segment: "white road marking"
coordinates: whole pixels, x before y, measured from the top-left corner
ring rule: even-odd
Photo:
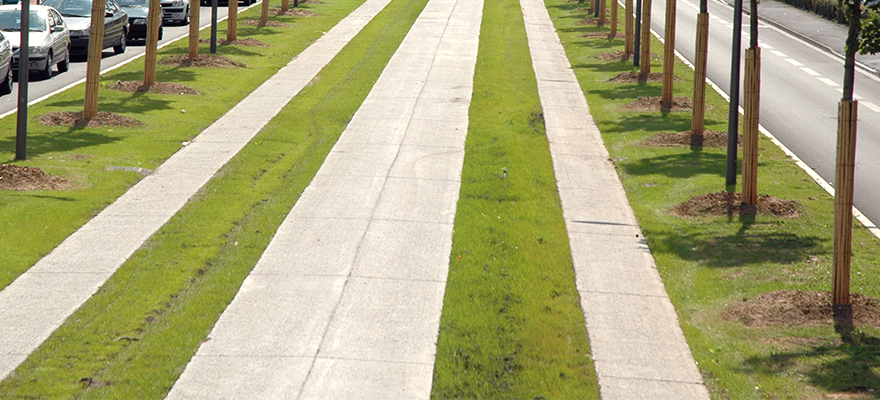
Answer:
[[[774,50],[770,50],[770,52],[779,57],[783,58],[787,58],[787,56],[786,54],[781,52],[782,51]]]
[[[801,70],[812,76],[820,76],[820,74],[810,68],[804,67],[801,68]]]
[[[784,60],[795,66],[800,67],[801,67],[803,66],[804,65],[796,60],[789,58],[785,58]]]
[[[771,46],[763,42],[759,41],[760,48],[761,47],[765,49],[771,50],[775,49]]]
[[[822,77],[817,78],[817,79],[829,86],[836,87],[840,86],[834,81],[830,79]]]
[[[876,112],[880,113],[880,106],[877,106],[876,104],[869,102],[862,102],[859,104],[861,104],[875,112]]]

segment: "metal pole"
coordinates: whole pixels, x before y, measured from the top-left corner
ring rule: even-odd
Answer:
[[[599,14],[600,0],[595,0],[594,13],[594,17],[597,18],[598,18]]]
[[[636,0],[635,22],[634,43],[633,62],[634,66],[640,66],[640,48],[641,26],[642,0]]]
[[[217,24],[218,4],[218,0],[212,0],[211,26],[211,30],[210,51],[212,54],[217,52]],[[229,0],[232,1],[239,1],[237,0]]]
[[[734,9],[732,47],[731,66],[730,95],[728,135],[727,161],[726,168],[726,184],[729,188],[736,185],[737,145],[738,130],[740,81],[742,15],[742,0],[735,0]]]
[[[16,160],[26,160],[26,148],[27,127],[28,109],[28,89],[29,67],[29,43],[28,39],[29,25],[29,0],[22,0],[20,31],[19,62],[18,71],[19,82],[18,87],[18,104],[16,139]]]

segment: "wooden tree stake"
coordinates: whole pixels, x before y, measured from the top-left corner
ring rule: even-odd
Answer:
[[[665,109],[671,108],[673,99],[673,92],[675,37],[676,19],[676,0],[666,0],[665,31],[663,73],[661,99],[661,107]]]
[[[631,56],[634,52],[634,21],[633,0],[625,0],[625,40],[624,53]]]
[[[197,59],[199,55],[199,42],[200,0],[191,0],[196,5],[190,8],[190,15],[189,38],[189,59]]]
[[[98,95],[101,61],[101,56],[103,48],[104,27],[104,23],[94,23],[90,28],[86,81],[83,115],[83,119],[87,120],[96,116],[97,112]],[[104,21],[105,15],[105,1],[92,1],[91,21]]]
[[[230,42],[237,40],[237,31],[238,9],[238,0],[230,0],[228,7],[227,32],[227,41]]]
[[[604,25],[606,21],[606,0],[599,0],[599,12],[598,21],[597,25],[600,26],[605,26]],[[617,0],[613,0],[611,1],[615,1]]]
[[[709,17],[709,13],[699,13],[697,21],[697,33],[695,46],[696,50],[696,57],[694,81],[694,91],[693,98],[694,102],[691,129],[691,133],[697,135],[703,135],[704,131],[705,107],[706,81],[706,76],[708,48],[708,39]]]
[[[615,38],[617,34],[618,18],[618,0],[611,0],[611,22],[609,38]]]
[[[282,0],[281,11],[282,13],[286,13],[289,9],[289,0]]]
[[[147,28],[148,29],[145,47],[145,66],[143,84],[145,86],[150,86],[156,83],[157,53],[158,37],[161,20],[161,9],[160,0],[150,0],[149,5]]]
[[[260,24],[261,26],[265,26],[268,22],[269,5],[269,0],[262,0],[261,16],[261,20]]]
[[[758,135],[760,99],[760,47],[746,49],[745,54],[744,107],[743,127],[742,196],[743,203],[756,206],[758,197],[757,188],[758,146],[759,133]]]
[[[857,128],[858,100],[841,100],[839,105],[837,149],[836,162],[834,209],[834,229],[832,291],[834,322],[836,326],[852,327],[852,309],[850,297],[850,280],[851,258],[852,224],[853,188]]]
[[[645,80],[651,72],[650,43],[651,35],[651,16],[652,0],[643,0],[642,9],[643,13],[642,14],[640,47],[640,73]]]

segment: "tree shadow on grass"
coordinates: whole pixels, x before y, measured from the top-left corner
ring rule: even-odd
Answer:
[[[28,157],[32,158],[39,155],[48,153],[69,151],[76,149],[102,145],[118,141],[119,137],[97,133],[88,128],[61,128],[48,132],[29,132],[27,139],[27,149]],[[14,148],[15,144],[15,137],[12,136],[7,139],[0,139],[0,148]]]
[[[829,392],[838,393],[856,394],[863,398],[880,398],[880,376],[875,371],[880,370],[880,339],[857,332],[841,343],[814,347],[805,350],[773,353],[766,356],[754,356],[745,360],[744,369],[749,372],[767,376],[776,376],[789,373],[799,373],[806,377],[810,384]]]
[[[681,259],[700,262],[710,267],[721,268],[739,267],[748,265],[773,264],[789,264],[806,261],[813,255],[823,252],[822,246],[827,243],[827,239],[811,236],[804,236],[786,232],[761,232],[749,233],[749,228],[754,222],[754,217],[742,217],[743,226],[737,233],[725,236],[717,236],[713,232],[694,227],[689,228],[688,232],[678,231],[661,233],[661,246],[674,253]]]
[[[191,82],[196,80],[196,75],[192,68],[185,68],[175,67],[167,69],[161,68],[157,70],[157,81],[166,82],[174,82],[178,83],[183,82]],[[143,71],[138,72],[133,72],[117,73],[109,77],[112,79],[123,81],[142,81],[144,77]]]
[[[173,102],[169,100],[158,98],[153,94],[134,92],[127,96],[119,97],[106,96],[103,98],[99,98],[99,110],[123,114],[144,114],[150,111],[168,109],[172,109]],[[82,100],[71,100],[69,101],[59,101],[48,104],[53,107],[66,108],[82,107]]]

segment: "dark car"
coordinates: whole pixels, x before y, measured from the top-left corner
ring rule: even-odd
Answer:
[[[119,5],[128,16],[129,22],[129,29],[127,39],[130,42],[141,40],[146,40],[147,32],[147,19],[149,15],[149,0],[117,0]],[[161,40],[163,36],[162,17],[160,20],[158,39]]]
[[[72,56],[84,56],[88,54],[90,28],[92,23],[91,18],[92,0],[46,0],[41,4],[53,7],[60,12],[69,29],[71,44],[70,52]],[[104,24],[104,34],[103,49],[112,47],[116,54],[124,53],[126,47],[126,39],[129,28],[128,16],[114,0],[106,0]]]

